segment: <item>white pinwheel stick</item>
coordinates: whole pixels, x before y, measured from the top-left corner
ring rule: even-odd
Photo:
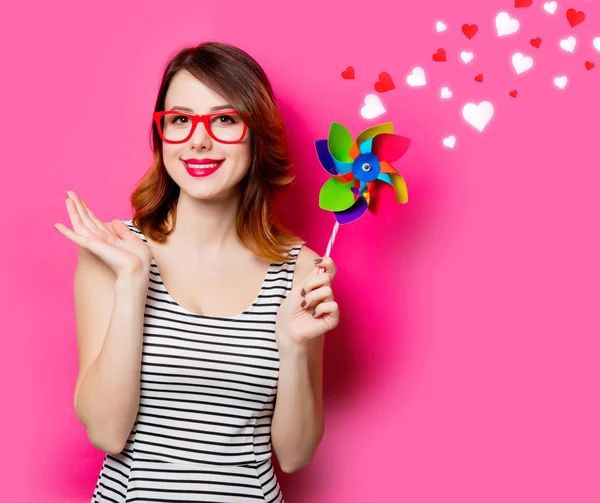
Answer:
[[[340,222],[336,221],[326,250],[325,257],[329,257],[336,235],[339,229],[339,223]],[[324,272],[325,268],[320,268],[319,273],[320,274]]]

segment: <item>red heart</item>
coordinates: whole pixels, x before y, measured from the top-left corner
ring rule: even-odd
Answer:
[[[542,41],[540,37],[536,37],[535,39],[531,39],[530,41],[531,45],[537,48],[541,47],[540,46]]]
[[[478,26],[475,24],[470,25],[466,24],[465,23],[462,27],[462,31],[465,36],[469,39],[471,39],[478,31]]]
[[[585,13],[581,11],[577,11],[573,8],[571,8],[567,10],[566,15],[567,19],[572,27],[573,27],[581,23],[585,20]]]
[[[483,80],[483,76],[484,75],[480,74],[476,76],[475,79],[478,82],[482,82]]]
[[[509,94],[511,97],[516,98],[518,93],[517,94],[517,90],[514,90],[509,93]]]
[[[374,87],[376,91],[383,93],[390,90],[396,88],[389,73],[385,72],[381,72],[379,75],[379,81],[375,83]]]
[[[432,55],[433,60],[437,62],[446,62],[446,52],[443,48],[439,48],[436,53]]]
[[[585,66],[588,71],[594,68],[595,66],[595,64],[589,61],[586,61]]]
[[[342,78],[347,79],[354,79],[355,77],[355,72],[353,67],[352,66],[348,66],[341,74]]]
[[[532,6],[533,0],[515,0],[515,7],[518,8],[523,8]]]

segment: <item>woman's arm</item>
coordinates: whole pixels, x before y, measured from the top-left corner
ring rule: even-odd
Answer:
[[[281,348],[279,353],[280,363],[276,405],[272,420],[271,433],[272,446],[282,470],[288,474],[300,469],[309,464],[322,438],[324,430],[324,420],[322,386],[322,369],[324,342],[324,334],[301,346],[292,346]],[[300,283],[315,268],[314,260],[320,256],[304,246],[298,256],[293,284]]]
[[[96,448],[112,454],[121,452],[132,429],[139,408],[141,359],[143,334],[143,320],[148,281],[146,273],[142,271],[119,277],[102,261],[82,247],[75,276],[74,293],[79,360],[79,374],[74,394],[74,406],[77,417],[85,427],[89,439]]]

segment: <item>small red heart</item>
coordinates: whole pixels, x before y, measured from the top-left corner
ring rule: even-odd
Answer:
[[[484,75],[480,74],[476,76],[475,79],[478,82],[482,82],[484,77],[482,76]]]
[[[439,48],[436,53],[432,55],[433,60],[437,62],[446,62],[446,52],[443,48]]]
[[[475,24],[470,25],[466,24],[465,23],[462,27],[462,31],[465,36],[469,39],[471,39],[478,31],[478,26]]]
[[[395,88],[395,86],[389,73],[385,72],[381,72],[379,75],[379,79],[374,86],[375,90],[381,93],[388,91]]]
[[[524,8],[532,6],[533,0],[515,0],[515,7],[518,8]]]
[[[353,67],[352,66],[348,66],[341,74],[342,78],[347,79],[354,79],[355,77],[355,71]]]
[[[517,90],[514,90],[509,93],[509,94],[511,97],[516,98],[518,93],[517,94]]]
[[[595,64],[589,61],[586,61],[585,66],[588,71],[594,68],[595,66]]]
[[[530,41],[531,45],[537,48],[539,48],[541,44],[542,40],[540,37],[536,37],[535,39],[531,39]]]
[[[573,8],[571,8],[567,10],[566,15],[567,19],[571,26],[572,27],[573,27],[581,23],[585,20],[585,13],[581,11],[577,11]]]

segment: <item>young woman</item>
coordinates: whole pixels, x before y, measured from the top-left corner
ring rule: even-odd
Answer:
[[[102,223],[76,194],[69,190],[66,204],[73,230],[56,223],[55,228],[80,247],[74,290],[79,360],[79,374],[74,395],[74,408],[92,444],[106,453],[92,502],[159,502],[174,501],[247,502],[283,502],[283,497],[270,459],[273,449],[283,472],[294,472],[309,463],[323,435],[322,370],[323,335],[338,325],[339,311],[330,285],[337,269],[330,258],[321,258],[278,224],[272,210],[276,195],[292,181],[283,123],[268,80],[260,66],[244,51],[226,44],[213,42],[182,50],[167,64],[157,98],[152,126],[153,164],[132,195],[133,219]]]

